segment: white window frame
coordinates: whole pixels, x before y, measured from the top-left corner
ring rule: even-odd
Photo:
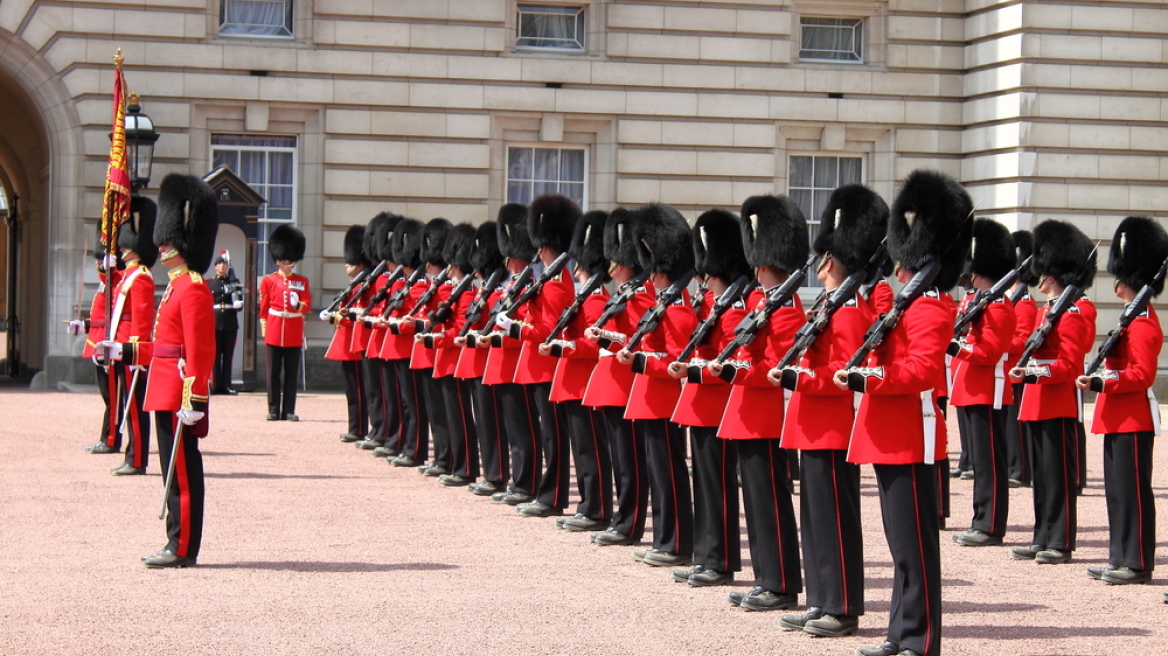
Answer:
[[[292,184],[273,184],[269,182],[257,183],[247,182],[259,193],[266,198],[272,198],[267,189],[274,187],[286,187],[291,189],[290,219],[268,217],[269,206],[266,202],[259,207],[257,221],[261,228],[257,233],[258,260],[257,265],[257,277],[262,277],[275,270],[274,266],[267,254],[267,232],[263,226],[283,224],[298,225],[298,197],[299,171],[298,152],[301,140],[296,135],[252,134],[233,132],[216,132],[211,135],[210,160],[213,168],[218,166],[214,163],[216,151],[231,151],[235,152],[292,153]],[[269,146],[223,145],[214,143],[216,136],[269,138],[274,137],[289,137],[295,141],[296,146]],[[270,180],[271,163],[265,162],[265,170]],[[233,169],[234,173],[242,178],[244,172]]]
[[[867,20],[861,17],[815,16],[800,16],[799,24],[800,28],[800,43],[798,57],[800,62],[806,62],[840,64],[864,64],[867,47],[865,40],[867,32],[865,28]],[[805,30],[816,28],[829,29],[851,29],[853,33],[853,49],[851,53],[856,59],[842,59],[827,57],[819,57],[803,54],[810,51],[806,48]],[[851,28],[841,25],[837,27],[830,25],[806,25],[807,20],[837,21],[841,23],[852,22]],[[837,52],[844,53],[844,50],[833,50],[829,51],[818,50],[814,52]]]
[[[590,192],[590,147],[585,144],[555,143],[545,143],[515,142],[506,144],[503,163],[504,171],[504,185],[503,194],[504,202],[512,202],[509,195],[510,185],[512,181],[510,166],[510,155],[512,149],[525,148],[537,150],[580,151],[584,152],[583,177],[583,188],[582,197],[579,204],[582,209],[587,211]],[[563,180],[557,180],[554,182],[563,182]],[[537,182],[533,178],[531,182]],[[520,181],[527,181],[525,178]],[[533,188],[533,198],[535,197]]]
[[[227,5],[236,0],[219,0],[218,34],[225,37],[240,38],[273,39],[287,40],[294,37],[295,14],[296,10],[295,0],[247,0],[254,2],[264,2],[279,3],[285,6],[283,22],[278,27],[286,33],[274,34],[257,34],[244,31],[230,31],[224,29],[234,25],[244,26],[247,24],[227,23]]]
[[[515,6],[515,47],[516,51],[539,52],[572,53],[582,54],[587,52],[588,3],[574,4],[543,3],[537,2],[518,2]],[[547,46],[528,43],[523,43],[523,39],[550,39],[550,37],[523,37],[521,33],[525,8],[534,9],[556,9],[560,10],[577,9],[576,22],[578,38],[578,47]],[[537,14],[541,12],[528,11],[527,14]]]
[[[854,153],[813,152],[792,152],[788,154],[787,183],[787,195],[794,201],[794,190],[807,190],[811,192],[811,207],[807,209],[800,207],[804,212],[807,221],[809,242],[813,244],[818,233],[823,207],[816,207],[815,192],[820,191],[832,191],[842,185],[855,183],[864,184],[867,172],[865,156]],[[815,160],[821,158],[833,158],[837,160],[844,158],[853,159],[858,159],[860,163],[860,177],[858,181],[840,182],[838,163],[837,164],[836,182],[830,186],[817,186],[817,182],[814,178],[815,172]],[[791,176],[794,169],[792,160],[797,157],[808,157],[812,159],[812,183],[810,187],[792,185]],[[818,288],[823,286],[813,275],[809,275],[806,285],[809,288]]]

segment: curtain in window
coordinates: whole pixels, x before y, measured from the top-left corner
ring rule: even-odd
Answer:
[[[561,150],[560,173],[559,179],[561,180],[559,192],[575,201],[579,205],[583,206],[585,169],[585,154],[583,150]]]
[[[804,18],[801,31],[802,39],[800,56],[806,58],[858,61],[860,54],[860,21],[846,19],[826,19]]]
[[[221,33],[257,36],[291,36],[292,0],[221,0]]]
[[[517,46],[582,49],[583,44],[582,11],[579,7],[520,6]]]

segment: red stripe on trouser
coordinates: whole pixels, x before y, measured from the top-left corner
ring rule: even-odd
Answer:
[[[641,511],[641,507],[639,501],[641,495],[640,489],[642,484],[640,470],[640,463],[636,446],[639,439],[636,428],[638,420],[629,420],[630,430],[632,437],[632,457],[634,468],[634,497],[638,502],[634,504],[635,508],[633,516],[633,526],[635,527],[640,525],[639,515]]]
[[[113,447],[117,444],[119,431],[121,427],[120,414],[122,399],[122,392],[119,388],[119,384],[115,366],[111,365],[106,368],[109,388],[109,423],[106,438],[106,443],[108,447]]]
[[[768,467],[770,471],[770,478],[773,509],[776,533],[776,541],[780,575],[782,582],[782,591],[787,591],[788,583],[786,576],[787,572],[784,561],[786,553],[783,544],[780,511],[778,496],[778,491],[779,478],[774,466],[776,455],[775,451],[777,440],[768,440]],[[785,486],[786,480],[785,475],[781,484]],[[783,456],[785,461],[785,455],[779,454]]]
[[[672,456],[672,445],[669,425],[667,420],[663,420],[665,442],[670,472],[670,486],[673,499],[674,515],[674,535],[675,535],[673,552],[676,553],[680,550],[682,536],[682,532],[680,524],[680,519],[682,511],[681,506],[681,501],[678,495],[676,483],[679,472],[675,471]]]
[[[921,558],[921,573],[927,577],[927,564],[924,557],[923,530],[919,510],[921,501],[917,487],[916,464],[910,466],[914,502],[913,506],[916,523],[915,530],[918,542],[918,553]],[[932,621],[928,621],[932,614],[931,601],[929,597],[929,587],[927,581],[920,581],[924,597],[925,612],[926,616],[925,622],[926,629],[924,643],[926,647],[931,644]]]
[[[728,446],[728,441],[717,438],[715,433],[713,439],[719,439],[722,451],[720,465],[722,481],[721,485],[723,532],[723,572],[729,571],[730,565],[729,555],[731,551],[729,545],[731,539],[741,539],[736,535],[730,536],[731,520],[729,516],[729,489],[726,462]],[[735,526],[737,517],[735,517]]]
[[[1138,433],[1132,433],[1132,449],[1133,478],[1137,509],[1136,522],[1138,529],[1138,540],[1140,559],[1139,570],[1149,570],[1147,559],[1144,549],[1144,532],[1143,495],[1141,491],[1143,487],[1140,475],[1139,437]]]
[[[464,471],[469,474],[472,471],[470,453],[471,448],[470,443],[468,425],[468,421],[473,421],[473,417],[467,411],[464,405],[462,392],[459,388],[459,381],[454,378],[453,385],[456,397],[458,401],[461,426],[461,436],[465,467]]]
[[[526,415],[529,426],[529,433],[532,439],[532,448],[531,455],[534,456],[538,451],[538,442],[540,438],[538,427],[534,425],[532,418],[533,414],[532,411],[530,398],[525,389],[522,389],[522,396],[524,400]],[[539,472],[540,464],[537,458],[531,457],[532,487],[532,494],[538,492],[539,482]]]
[[[828,461],[831,468],[833,497],[837,534],[836,545],[839,549],[840,570],[841,574],[840,580],[844,612],[848,613],[851,609],[848,593],[847,583],[849,579],[843,542],[842,518],[840,510],[841,500],[838,479],[838,460],[834,457],[828,457]]]
[[[130,438],[134,444],[133,453],[133,460],[130,466],[137,467],[142,467],[146,451],[148,447],[143,438],[139,407],[136,390],[137,386],[129,391],[127,398],[127,403],[129,404],[128,413],[131,424],[131,434]]]
[[[581,404],[581,410],[586,413],[590,425],[590,429],[593,442],[593,455],[597,465],[597,480],[600,494],[604,494],[606,490],[612,490],[605,482],[605,468],[599,459],[600,445],[595,423],[595,411],[589,408],[585,407]],[[608,520],[609,518],[605,510],[605,502],[601,498],[599,506],[600,520]]]
[[[191,536],[191,512],[189,475],[187,467],[184,440],[189,439],[198,439],[188,435],[187,427],[181,427],[179,438],[172,446],[171,458],[176,458],[175,465],[175,479],[173,483],[179,495],[179,528],[178,551],[177,555],[185,557],[189,552],[189,544]],[[180,425],[178,415],[174,414],[172,420],[176,425]]]

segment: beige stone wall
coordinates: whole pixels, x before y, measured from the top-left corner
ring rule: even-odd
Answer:
[[[108,143],[110,57],[121,46],[128,76],[161,133],[154,179],[173,171],[206,172],[212,132],[294,133],[299,139],[298,220],[310,237],[310,255],[302,269],[330,295],[342,284],[340,236],[346,227],[387,209],[424,219],[436,216],[476,222],[492,218],[504,199],[507,144],[585,144],[589,152],[588,205],[599,209],[658,200],[676,205],[691,218],[711,206],[737,207],[750,194],[785,191],[790,153],[858,154],[865,159],[865,180],[889,200],[909,170],[931,166],[960,177],[979,204],[979,211],[1015,227],[1052,217],[1071,220],[1105,241],[1119,219],[1131,213],[1158,214],[1167,201],[1166,114],[1168,10],[1158,1],[1032,3],[983,0],[675,0],[631,1],[587,0],[587,52],[575,55],[515,51],[515,0],[296,0],[294,39],[245,39],[218,35],[217,0],[152,0],[128,6],[82,0],[66,4],[7,0],[0,5],[0,29],[12,34],[57,72],[56,84],[75,108],[83,149],[52,153],[75,166],[82,184],[75,194],[84,220],[97,218]],[[865,64],[799,62],[799,15],[865,18]]]

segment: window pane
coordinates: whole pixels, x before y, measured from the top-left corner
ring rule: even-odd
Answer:
[[[837,179],[838,158],[832,157],[815,157],[814,178],[814,187],[833,189],[837,186]]]
[[[823,211],[827,206],[833,190],[816,190],[814,193],[814,200],[812,214],[807,215],[808,221],[819,221]]]
[[[269,182],[273,184],[291,184],[293,179],[293,157],[291,152],[271,152],[269,163],[270,169]]]
[[[220,33],[230,35],[261,36],[291,36],[292,18],[292,0],[222,0],[220,8]]]
[[[544,194],[551,194],[558,193],[559,185],[557,182],[543,181],[535,181],[533,191],[534,198]]]
[[[237,151],[221,150],[214,151],[213,168],[217,168],[221,166],[226,166],[238,174],[238,155]]]
[[[566,181],[574,181],[583,182],[584,178],[584,161],[585,159],[583,150],[563,150],[561,153],[561,166],[560,179]]]
[[[508,177],[512,179],[519,179],[530,180],[533,176],[533,149],[529,148],[510,148],[509,154]]]
[[[240,154],[240,170],[235,172],[246,182],[254,186],[257,184],[262,185],[267,182],[266,169],[266,157],[267,153],[263,151],[242,151]]]
[[[517,38],[516,45],[520,48],[548,48],[578,50],[584,50],[584,9],[580,7],[518,5]]]
[[[532,183],[524,181],[512,181],[508,183],[507,202],[511,202],[528,204],[532,201],[531,190]]]
[[[576,147],[571,149],[511,147],[508,152],[507,202],[530,203],[532,199],[546,193],[562,193],[583,205],[587,172],[585,151]]]
[[[561,183],[560,188],[560,193],[570,198],[578,204],[583,207],[584,183]]]
[[[862,183],[862,162],[861,158],[839,158],[839,184],[841,185]]]
[[[801,21],[801,30],[800,59],[847,61],[857,62],[862,61],[862,21],[857,19],[846,19],[805,17]]]
[[[535,180],[559,180],[559,150],[555,149],[536,149],[535,154]]]
[[[797,204],[807,217],[813,216],[812,212],[813,206],[813,192],[809,189],[791,189],[788,196]]]
[[[805,156],[793,156],[790,158],[789,187],[811,187],[813,183],[812,169],[813,171],[813,158]]]

